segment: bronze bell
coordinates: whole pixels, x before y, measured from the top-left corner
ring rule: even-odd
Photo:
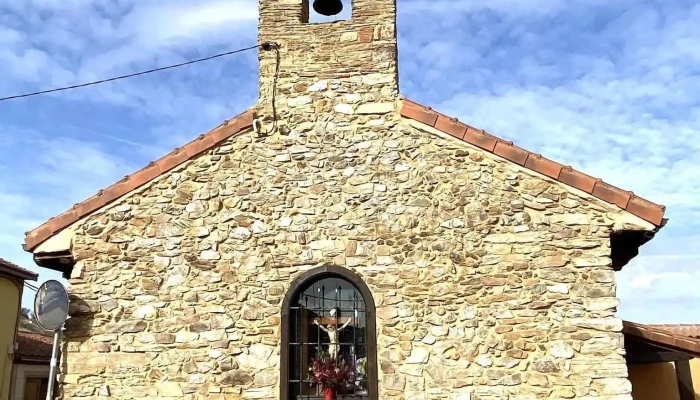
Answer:
[[[319,14],[326,16],[333,16],[339,14],[343,9],[343,5],[341,0],[315,0],[313,4],[314,10]]]

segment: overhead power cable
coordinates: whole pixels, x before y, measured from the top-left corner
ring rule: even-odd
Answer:
[[[36,292],[38,291],[38,288],[33,285],[29,284],[28,282],[24,282],[24,286]]]
[[[167,66],[139,72],[114,77],[106,79],[69,86],[16,95],[0,98],[0,101],[4,101],[9,100],[34,96],[44,94],[91,86],[109,82],[115,81],[148,74],[189,65],[235,54],[254,49],[262,46],[266,48],[270,46],[269,42],[264,44],[252,46],[207,57]]]

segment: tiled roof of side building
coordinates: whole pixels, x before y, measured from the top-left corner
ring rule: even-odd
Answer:
[[[663,324],[659,325],[648,325],[651,327],[668,331],[676,335],[678,335],[700,339],[700,324]]]
[[[630,335],[654,343],[661,346],[685,352],[695,357],[700,357],[700,339],[676,334],[668,330],[652,325],[647,325],[625,321],[623,321],[623,334]]]
[[[52,353],[53,338],[48,335],[38,333],[22,332],[18,332],[17,337],[18,348],[15,355],[21,359],[28,358],[50,361]]]
[[[29,280],[36,281],[38,278],[38,274],[17,265],[1,258],[0,259],[0,273],[4,272],[5,273],[25,280]]]

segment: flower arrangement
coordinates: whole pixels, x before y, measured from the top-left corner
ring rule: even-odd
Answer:
[[[367,358],[361,358],[357,360],[357,369],[358,373],[361,377],[365,377],[366,376],[367,364]]]
[[[355,384],[356,389],[361,391],[365,389],[364,388],[363,381],[367,379],[367,357],[357,359],[356,365],[356,369]]]
[[[326,398],[334,398],[336,390],[345,387],[349,386],[353,378],[353,369],[342,360],[338,361],[332,358],[326,353],[321,353],[320,357],[313,359],[309,370],[310,376],[309,381],[313,384],[319,385],[326,395]],[[329,397],[329,393],[333,394]]]

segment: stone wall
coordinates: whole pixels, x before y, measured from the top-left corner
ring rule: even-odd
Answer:
[[[260,138],[250,132],[231,139],[78,224],[72,252],[78,261],[71,280],[72,316],[66,334],[61,380],[64,398],[157,398],[278,399],[280,304],[293,279],[316,265],[332,263],[349,268],[365,279],[377,305],[379,385],[380,399],[631,399],[622,349],[621,322],[612,315],[617,304],[608,237],[619,212],[598,201],[537,176],[461,142],[429,133],[391,113],[367,115],[339,114],[300,123],[292,132]],[[331,82],[317,81],[316,86],[331,88]]]
[[[275,51],[261,51],[260,99],[257,108],[266,132],[272,129],[272,92],[275,88],[276,129],[267,135],[249,132],[231,139],[76,224],[72,253],[77,261],[71,281],[72,315],[66,334],[61,380],[64,398],[150,398],[277,399],[279,391],[280,304],[292,281],[305,271],[328,262],[349,268],[365,279],[377,306],[379,387],[380,399],[509,399],[565,398],[609,400],[629,399],[630,386],[622,353],[621,322],[612,315],[617,304],[608,238],[620,211],[454,139],[440,136],[425,126],[400,119],[397,112],[395,0],[354,0],[353,20],[319,25],[303,23],[308,4],[301,0],[261,0],[260,40],[280,43],[280,66],[277,74]]]
[[[260,0],[259,43],[274,42],[279,44],[279,69],[276,51],[260,51],[260,91],[257,110],[265,124],[263,131],[270,132],[273,127],[273,100],[275,105],[276,125],[284,132],[294,129],[305,129],[297,125],[324,119],[345,130],[356,114],[363,115],[393,111],[393,103],[398,94],[397,48],[396,41],[396,0],[353,0],[352,20],[329,23],[308,23],[308,0]],[[273,99],[273,88],[276,95]]]

